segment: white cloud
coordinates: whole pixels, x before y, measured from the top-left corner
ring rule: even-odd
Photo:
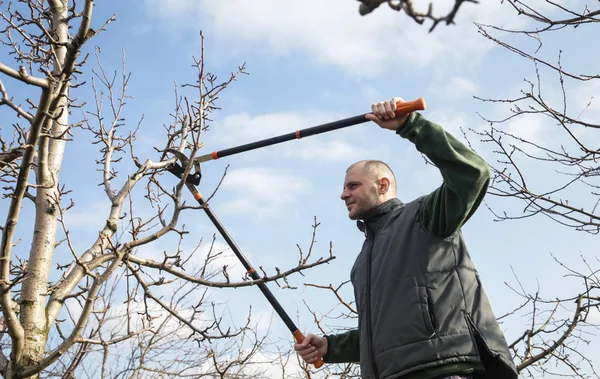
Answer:
[[[190,262],[197,269],[205,265],[209,253],[217,258],[212,258],[206,270],[207,273],[214,272],[218,272],[217,276],[213,278],[208,278],[212,281],[221,282],[227,280],[222,273],[222,268],[227,265],[227,273],[232,282],[241,282],[247,271],[243,266],[239,259],[233,252],[231,248],[223,241],[222,236],[219,235],[214,243],[206,241],[194,255],[194,262]],[[252,262],[252,255],[240,247],[249,261]]]
[[[374,152],[363,148],[357,147],[345,142],[337,140],[333,140],[327,142],[313,141],[304,148],[299,149],[289,150],[285,153],[290,156],[296,156],[308,159],[318,159],[320,158],[329,161],[344,161],[355,157],[355,160],[359,160],[369,155],[373,155]]]
[[[410,192],[413,198],[428,193],[434,190],[442,184],[442,178],[438,169],[432,166],[423,164],[421,169],[415,170],[413,180],[410,181],[411,188],[406,188],[402,182],[399,192]],[[411,199],[407,198],[404,200],[407,201]]]
[[[522,24],[526,18],[516,16],[512,7],[496,2],[462,7],[456,19],[457,26],[440,25],[436,31],[430,34],[427,26],[418,25],[403,14],[382,8],[365,17],[358,15],[358,2],[346,0],[317,0],[291,1],[269,0],[243,1],[227,0],[216,1],[176,0],[145,0],[149,15],[167,22],[169,28],[178,27],[189,27],[198,28],[198,20],[203,20],[205,29],[226,45],[230,54],[246,54],[251,53],[284,56],[299,52],[306,52],[315,63],[336,66],[353,75],[372,76],[381,73],[383,69],[397,67],[402,62],[419,66],[436,65],[442,56],[447,63],[451,58],[463,62],[472,62],[492,48],[494,44],[477,35],[472,21],[507,26]],[[442,13],[450,8],[454,1],[436,1],[436,12]],[[535,2],[543,6],[544,2],[539,0]],[[427,5],[422,3],[421,8],[425,9]]]
[[[558,121],[547,115],[531,113],[523,113],[510,119],[508,118],[514,115],[514,110],[517,105],[522,112],[527,112],[531,106],[539,110],[544,109],[532,100],[525,99],[524,101],[513,103],[498,102],[490,106],[488,110],[481,113],[486,118],[494,121],[509,119],[507,121],[500,123],[495,123],[494,127],[509,134],[557,151],[563,148],[570,150],[580,148],[563,128]],[[564,96],[566,100],[568,116],[585,122],[598,124],[600,116],[600,100],[597,95],[600,91],[600,82],[588,82],[566,83],[564,95],[561,87],[555,84],[554,78],[549,75],[547,81],[541,84],[541,97],[546,104],[559,112],[563,112],[564,104]],[[568,125],[570,132],[583,143],[589,145],[595,134],[595,130],[578,125]],[[506,94],[492,97],[496,99],[514,99],[522,96],[521,91],[528,91],[527,86],[520,85],[510,89]],[[511,139],[510,143],[516,144],[528,152],[538,152],[537,148]],[[485,122],[479,124],[481,128],[489,129],[489,123]],[[503,141],[508,143],[508,138]],[[534,91],[538,90],[537,85]]]
[[[428,116],[428,119],[443,127],[446,130],[458,138],[462,136],[461,128],[467,128],[472,125],[470,125],[468,116],[464,113],[455,111],[451,109],[437,108],[439,109],[432,110]]]
[[[223,207],[224,211],[239,213],[250,213],[259,218],[263,217],[289,214],[285,208],[294,204],[298,201],[298,197],[312,190],[311,183],[305,179],[292,175],[285,171],[265,168],[244,168],[230,171],[225,178],[222,186],[223,190],[236,193],[228,196],[229,200]]]
[[[477,84],[471,80],[467,78],[460,76],[452,76],[447,82],[445,86],[442,91],[454,97],[464,95],[469,95],[477,92],[478,88]]]
[[[477,130],[477,125],[464,112],[460,112],[447,108],[440,108],[433,110],[428,114],[427,118],[433,122],[443,127],[447,131],[463,143],[468,144],[464,137],[463,132],[467,134],[472,147],[478,151],[479,139],[468,130],[471,128]]]
[[[159,241],[141,246],[136,249],[134,253],[137,256],[144,259],[149,259],[161,262],[165,259],[165,253],[169,256],[175,255],[177,249],[181,249],[181,254],[186,262],[186,270],[190,272],[202,268],[209,253],[213,256],[220,256],[217,260],[212,261],[213,266],[221,267],[225,264],[232,263],[227,260],[234,255],[227,244],[219,239],[213,242],[212,238],[205,237],[199,245],[196,245],[197,241],[192,238],[188,238],[184,239],[183,243],[179,244],[178,236],[172,233],[167,236],[163,236]],[[187,258],[192,255],[191,259]]]
[[[294,112],[283,112],[264,114],[265,115],[252,116],[247,113],[239,113],[226,116],[221,123],[217,124],[214,129],[214,135],[210,138],[215,138],[219,141],[227,142],[229,144],[246,143],[261,139],[272,137],[332,121],[338,118],[334,114],[327,112],[323,112],[310,110],[302,113]]]
[[[539,144],[545,140],[543,131],[547,120],[535,115],[524,114],[507,121],[506,126],[502,129],[514,136],[519,137],[525,140],[534,142]]]
[[[586,81],[581,83],[575,90],[573,101],[569,97],[567,100],[569,104],[570,114],[571,117],[576,118],[584,122],[592,123],[597,125],[600,124],[600,82],[596,80],[597,81]]]
[[[540,144],[556,141],[556,134],[549,134],[544,131],[549,127],[555,131],[554,127],[555,123],[547,117],[534,114],[523,113],[515,117],[509,118],[515,114],[512,112],[513,106],[502,103],[497,103],[492,106],[488,112],[482,112],[483,117],[494,122],[494,128],[518,138]],[[477,123],[472,125],[477,131],[489,130],[489,122],[481,120],[477,115]],[[510,143],[517,144],[526,151],[537,151],[537,147],[527,146],[511,138],[502,140],[506,144]],[[525,109],[525,105],[521,103],[521,108]],[[470,132],[469,137],[474,136]],[[477,136],[475,139],[480,140]],[[506,120],[502,122],[498,121]]]
[[[363,86],[363,95],[366,101],[370,102],[371,104],[385,99],[382,93],[376,88],[373,85],[367,84]]]

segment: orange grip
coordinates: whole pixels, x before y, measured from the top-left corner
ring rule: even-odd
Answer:
[[[401,116],[413,112],[413,111],[424,110],[426,109],[426,106],[424,98],[420,98],[413,101],[406,102],[400,103],[402,102],[397,102],[395,112],[396,116]]]
[[[302,343],[305,337],[304,336],[299,330],[297,330],[292,333],[297,343]],[[321,358],[320,357],[318,361],[314,363],[315,368],[320,368],[324,363],[323,359]]]

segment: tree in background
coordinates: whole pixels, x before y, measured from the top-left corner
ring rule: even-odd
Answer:
[[[218,94],[245,72],[243,65],[222,83],[204,67],[204,45],[199,59],[193,59],[197,71],[197,82],[183,86],[192,93],[191,98],[176,93],[172,123],[166,126],[155,158],[139,157],[135,152],[136,133],[143,128],[142,121],[132,124],[123,117],[129,77],[124,64],[121,74],[105,72],[100,63],[100,50],[87,49],[88,42],[115,20],[115,16],[101,23],[93,22],[94,1],[39,0],[6,2],[0,16],[1,56],[12,61],[0,63],[1,125],[0,172],[4,220],[0,250],[0,344],[0,374],[5,378],[48,377],[138,378],[207,375],[214,377],[260,377],[261,369],[247,364],[265,344],[264,336],[258,335],[249,311],[247,321],[239,326],[225,320],[227,307],[210,300],[209,288],[230,288],[254,285],[248,277],[231,277],[223,263],[224,251],[213,240],[205,241],[191,234],[180,220],[182,213],[199,209],[186,203],[184,182],[166,172],[177,160],[167,149],[174,149],[192,158],[202,146],[201,135],[207,130]],[[94,144],[100,153],[98,181],[106,194],[107,206],[97,215],[103,226],[82,250],[82,240],[69,231],[69,211],[75,207],[76,199],[86,196],[61,179],[61,172],[75,172],[82,160],[64,161],[65,151],[76,144]],[[311,262],[312,256],[304,254],[295,267],[269,275],[265,272],[262,281],[272,281],[331,260],[333,256]],[[153,255],[149,247],[159,239],[171,241],[172,249]],[[90,52],[99,61],[93,76],[87,68]],[[75,130],[87,132],[90,139],[75,139]],[[92,108],[77,99],[91,97]],[[183,238],[191,244],[197,246],[191,249],[184,247]],[[91,154],[80,159],[93,159]],[[82,183],[93,187],[98,183]]]
[[[432,0],[429,4],[426,11],[422,10],[415,6],[412,0],[357,0],[361,3],[359,6],[359,14],[363,16],[368,15],[384,3],[388,5],[390,9],[398,12],[402,12],[418,24],[423,25],[426,21],[431,22],[431,26],[429,30],[431,32],[441,23],[448,25],[455,24],[455,18],[464,3],[469,3],[478,4],[479,0],[454,0],[450,10],[445,14],[434,11],[434,3]]]
[[[480,34],[511,53],[528,60],[535,66],[535,78],[525,79],[525,89],[513,98],[496,99],[477,97],[482,102],[509,107],[509,115],[499,120],[484,119],[489,127],[485,131],[471,129],[468,136],[480,139],[496,158],[491,164],[492,178],[488,196],[501,197],[507,207],[518,201],[522,206],[522,212],[516,214],[490,207],[496,221],[517,221],[525,218],[546,216],[570,229],[597,235],[600,230],[600,150],[597,133],[600,128],[597,97],[600,72],[578,73],[578,67],[563,67],[561,50],[555,60],[547,59],[541,51],[546,37],[550,38],[561,32],[597,35],[600,24],[600,10],[591,3],[582,9],[573,9],[563,4],[547,0],[543,11],[527,1],[507,0],[505,5],[514,9],[516,17],[525,17],[534,25],[528,29],[511,30],[492,25],[476,24]],[[564,268],[566,280],[574,280],[580,283],[579,292],[559,298],[540,289],[532,293],[515,277],[516,285],[507,284],[513,294],[523,300],[518,308],[497,318],[502,322],[509,318],[529,320],[523,332],[511,333],[519,336],[509,343],[520,376],[536,378],[551,375],[563,377],[600,378],[592,361],[595,357],[581,352],[586,347],[598,352],[598,331],[600,325],[596,319],[600,313],[600,262],[581,257],[578,265],[574,262],[564,263],[554,257],[554,262]],[[315,283],[306,285],[330,292],[336,304],[328,313],[313,312],[322,333],[337,333],[356,323],[357,314],[353,302],[343,298],[351,284],[345,282],[338,285]],[[526,129],[531,120],[543,124],[543,133],[553,137],[551,141],[529,139],[507,131],[507,123],[523,118],[521,125]],[[386,2],[392,9],[405,11],[408,15],[415,14],[410,1],[377,1],[362,0],[361,11],[366,14]],[[357,364],[329,366],[330,373],[341,378],[359,378],[360,374]],[[441,19],[432,18],[430,12],[415,19],[420,23],[428,18],[433,20],[433,29]],[[450,22],[463,1],[456,0]],[[518,45],[528,46],[532,38],[536,43],[531,51]],[[560,89],[559,96],[551,92],[552,87]]]
[[[489,125],[485,131],[473,131],[496,156],[496,160],[491,162],[492,176],[489,194],[522,205],[520,213],[489,207],[497,221],[514,221],[534,217],[548,217],[566,228],[597,235],[600,230],[600,151],[596,134],[600,128],[597,96],[600,72],[578,73],[587,70],[585,62],[566,59],[570,62],[565,68],[562,47],[554,49],[551,38],[562,32],[566,38],[578,34],[591,35],[598,33],[600,25],[600,8],[591,3],[580,9],[546,0],[544,10],[531,6],[530,2],[508,0],[506,6],[512,7],[518,16],[532,21],[530,29],[510,29],[489,25],[477,25],[480,34],[504,49],[531,62],[536,76],[524,79],[524,88],[516,97],[499,99],[476,97],[481,101],[494,104],[509,111],[505,118],[494,120],[481,116]],[[530,315],[531,326],[511,345],[520,371],[537,378],[546,372],[578,377],[599,377],[590,359],[595,358],[581,353],[581,347],[597,344],[598,323],[593,318],[600,310],[600,262],[581,257],[581,263],[554,261],[565,269],[566,277],[580,282],[580,292],[564,298],[558,298],[553,294],[542,295],[542,289],[531,295],[520,284],[513,290],[525,301],[516,314]],[[517,122],[525,128],[538,124],[544,129],[542,135],[553,137],[536,139],[508,128],[509,122]],[[549,46],[553,59],[544,49],[546,42]],[[526,44],[533,39],[535,44]]]

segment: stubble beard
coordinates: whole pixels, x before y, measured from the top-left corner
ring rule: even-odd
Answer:
[[[358,201],[353,204],[354,208],[353,212],[349,212],[349,218],[352,220],[360,220],[364,218],[368,213],[370,211],[377,206],[377,193],[375,192],[372,194],[368,194],[371,195],[362,199],[362,201]]]

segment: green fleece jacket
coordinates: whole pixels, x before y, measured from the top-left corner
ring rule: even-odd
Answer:
[[[426,155],[440,171],[443,178],[442,185],[423,198],[421,213],[422,224],[429,232],[440,237],[447,237],[457,231],[469,220],[481,203],[486,193],[489,183],[490,173],[486,162],[474,152],[438,125],[427,120],[421,114],[414,112],[398,130],[397,134],[413,143],[418,151]],[[323,358],[325,362],[332,361],[358,362],[359,356],[359,338],[357,329],[341,334],[328,336],[328,352],[338,351],[335,357],[326,354]],[[482,371],[484,367],[460,364],[436,368],[411,375],[402,379],[430,379],[449,375]]]

